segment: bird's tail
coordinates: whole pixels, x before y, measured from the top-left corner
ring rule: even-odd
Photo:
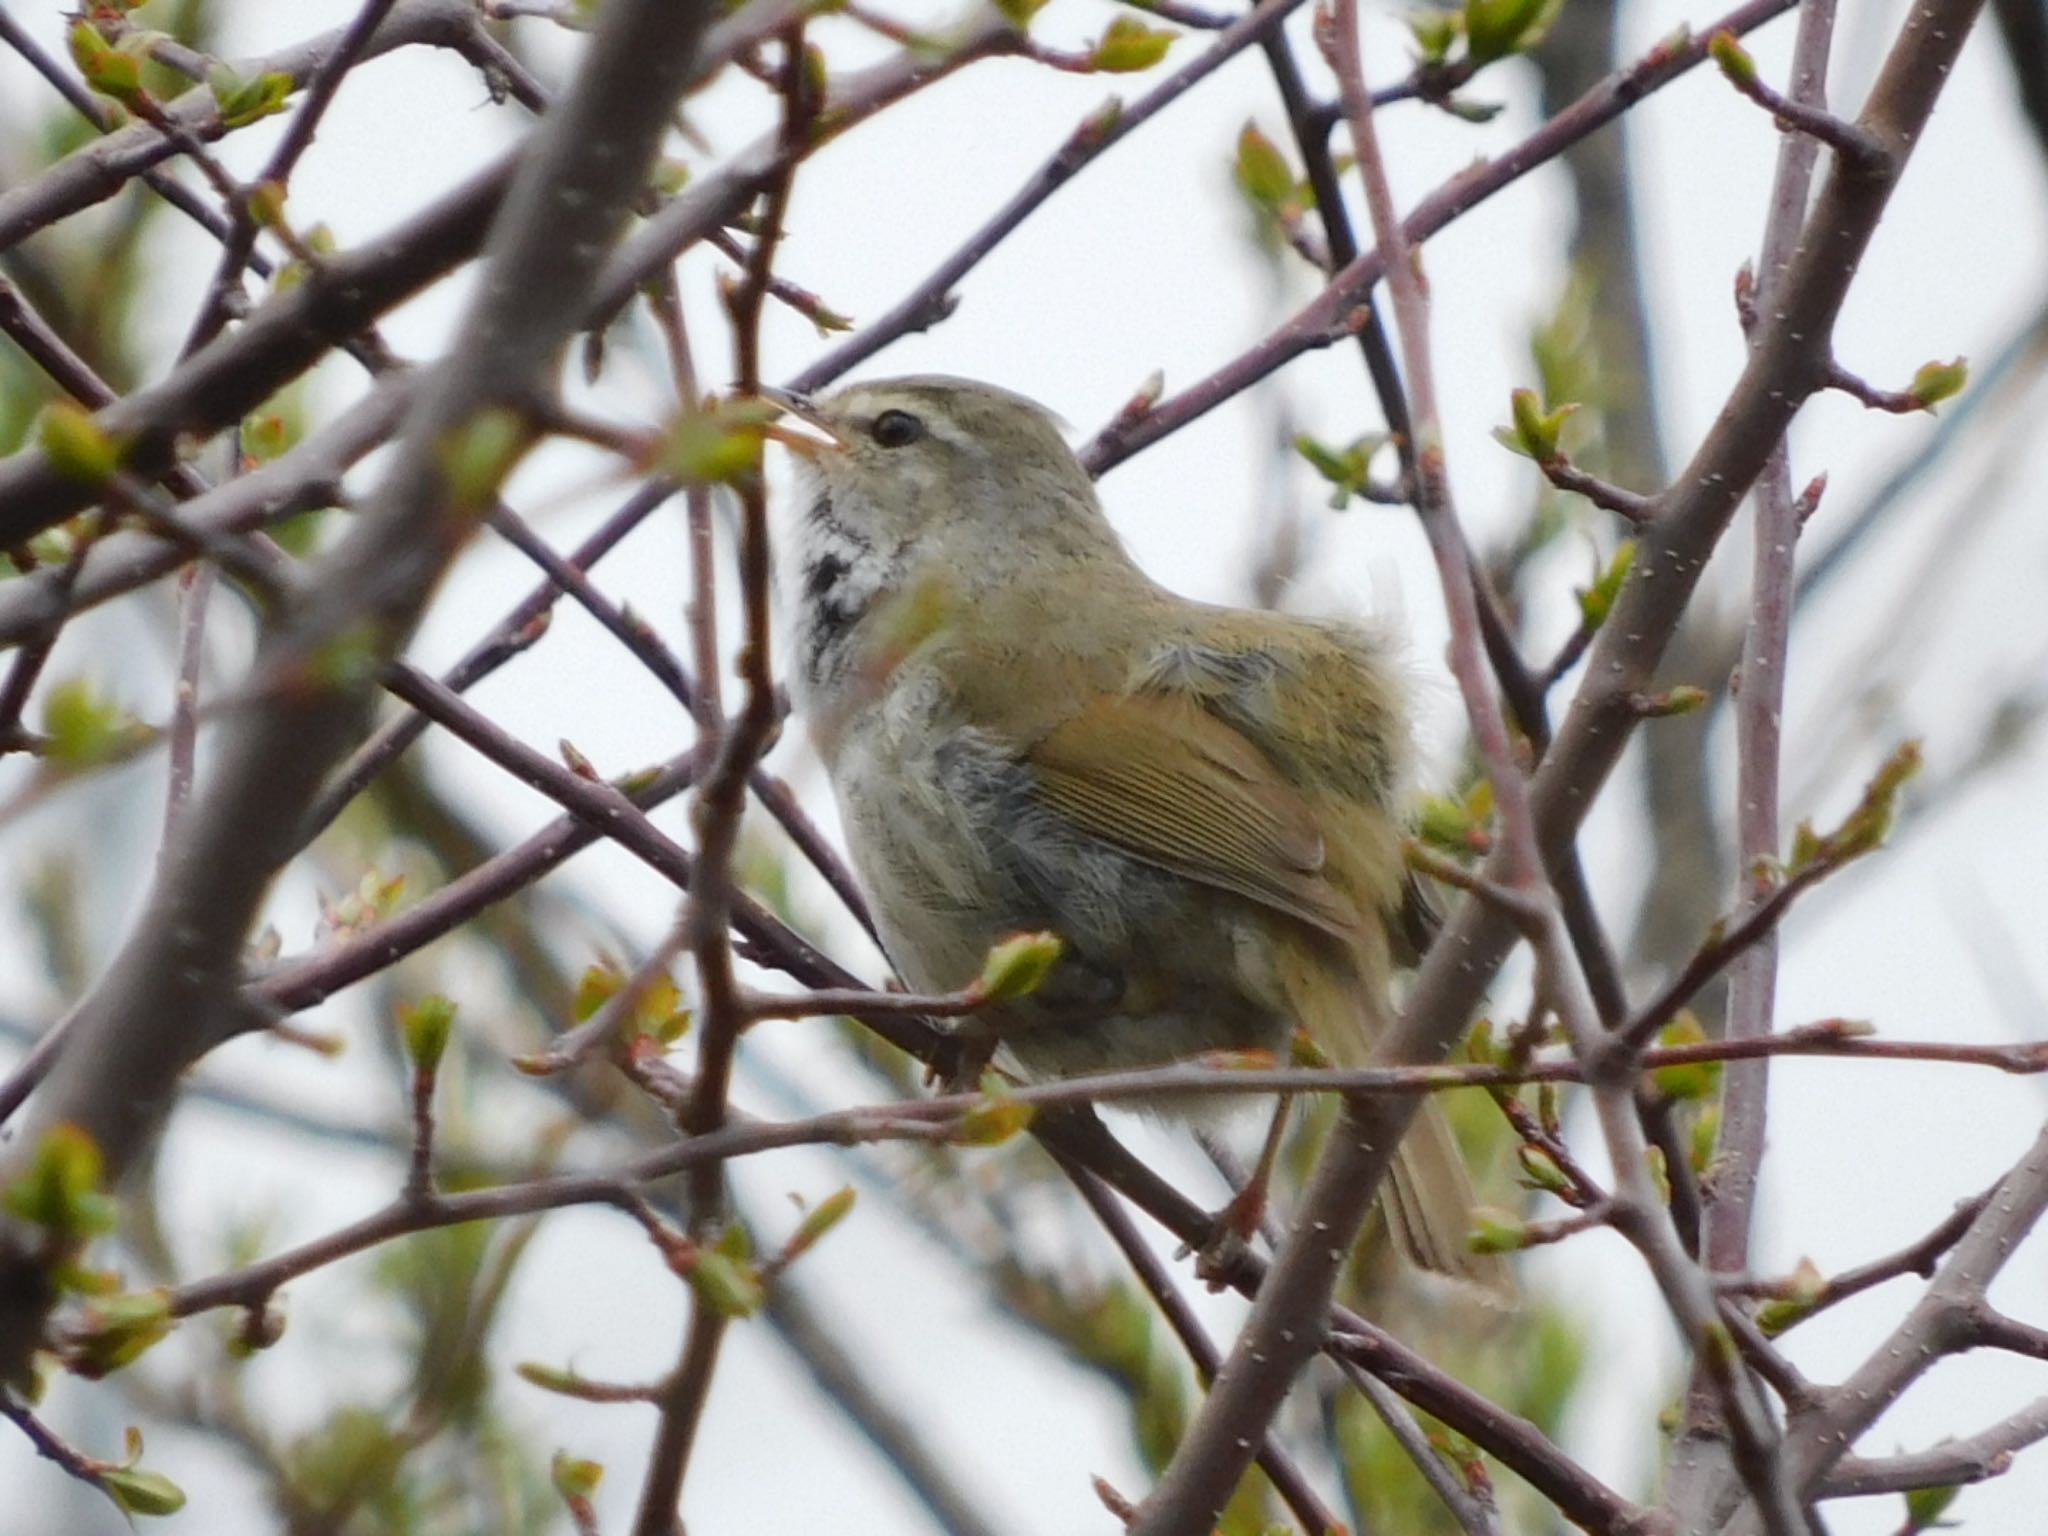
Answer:
[[[1474,1284],[1503,1299],[1514,1296],[1513,1272],[1503,1255],[1474,1253],[1467,1241],[1475,1192],[1441,1104],[1433,1098],[1423,1104],[1397,1149],[1378,1202],[1390,1237],[1403,1256],[1421,1270]]]
[[[1431,1094],[1420,1107],[1398,1147],[1378,1199],[1382,1221],[1396,1251],[1419,1270],[1471,1283],[1505,1301],[1515,1295],[1511,1266],[1502,1255],[1473,1253],[1468,1243],[1476,1194],[1440,1100]],[[1303,974],[1296,998],[1304,1006],[1300,1015],[1319,1047],[1337,1066],[1375,1065],[1370,1045],[1384,1029],[1384,1019],[1361,1019],[1360,1005],[1382,1016],[1387,1006],[1383,996],[1361,996],[1359,988],[1333,989],[1326,972]],[[1367,977],[1388,974],[1383,934],[1374,933],[1368,940],[1374,951],[1361,956],[1360,972]]]

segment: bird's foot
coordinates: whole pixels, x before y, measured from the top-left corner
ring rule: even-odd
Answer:
[[[1219,1292],[1232,1287],[1251,1251],[1251,1241],[1260,1229],[1265,1214],[1266,1190],[1261,1182],[1244,1187],[1212,1218],[1208,1232],[1198,1247],[1181,1250],[1181,1255],[1194,1254],[1196,1275],[1212,1291]]]
[[[937,1085],[942,1094],[978,1093],[1000,1042],[993,1030],[977,1026],[969,1019],[949,1033],[927,1067],[926,1086]]]

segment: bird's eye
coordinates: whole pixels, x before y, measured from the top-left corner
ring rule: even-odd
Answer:
[[[877,444],[886,448],[896,448],[908,445],[922,437],[925,431],[924,424],[917,416],[899,409],[889,409],[880,413],[871,424],[870,435]]]

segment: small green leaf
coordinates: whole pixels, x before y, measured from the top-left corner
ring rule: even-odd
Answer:
[[[242,425],[242,447],[245,457],[258,463],[269,462],[279,457],[291,447],[296,435],[292,423],[284,413],[271,411],[259,413],[245,418]]]
[[[1770,1300],[1758,1308],[1754,1319],[1760,1331],[1767,1337],[1775,1337],[1787,1330],[1810,1314],[1812,1309],[1809,1304],[1790,1300]]]
[[[124,1285],[119,1271],[95,1268],[82,1264],[68,1261],[59,1263],[51,1269],[51,1277],[59,1290],[75,1295],[93,1297],[106,1297],[120,1294]]]
[[[1920,771],[1922,759],[1918,740],[1909,740],[1896,749],[1865,787],[1857,805],[1832,833],[1817,834],[1809,822],[1801,822],[1795,831],[1793,848],[1786,867],[1789,874],[1797,875],[1818,862],[1834,866],[1865,855],[1883,844],[1895,819],[1898,798],[1903,785]]]
[[[385,662],[383,628],[372,619],[365,619],[348,626],[319,644],[307,657],[304,667],[304,680],[313,686],[348,691],[367,688],[382,674]]]
[[[604,1466],[597,1461],[569,1456],[568,1452],[558,1450],[551,1461],[551,1479],[556,1490],[566,1501],[587,1501],[595,1495],[604,1475]]]
[[[76,677],[50,687],[41,704],[42,730],[47,740],[45,758],[65,770],[84,768],[115,759],[148,736],[148,729],[99,691],[90,681]]]
[[[670,425],[660,451],[662,466],[678,479],[702,484],[729,484],[760,470],[763,430],[779,409],[765,401],[746,399],[719,402],[706,410],[684,412]]]
[[[1559,457],[1559,439],[1565,421],[1578,410],[1577,404],[1569,402],[1547,411],[1541,398],[1532,389],[1518,388],[1511,393],[1512,428],[1508,434],[1496,433],[1496,438],[1515,451],[1546,465]]]
[[[1721,1074],[1721,1063],[1708,1061],[1658,1067],[1651,1073],[1652,1081],[1665,1098],[1676,1101],[1705,1100],[1717,1090]],[[1662,1046],[1678,1046],[1703,1043],[1708,1037],[1698,1018],[1688,1010],[1682,1012],[1660,1031],[1657,1042]]]
[[[578,1395],[584,1380],[574,1372],[532,1361],[524,1361],[516,1364],[515,1371],[522,1379],[543,1390],[569,1395]]]
[[[1490,1017],[1481,1016],[1471,1026],[1462,1044],[1462,1058],[1469,1063],[1483,1065],[1505,1065],[1508,1060],[1508,1048],[1506,1042],[1497,1036],[1495,1025]]]
[[[1562,1197],[1573,1191],[1573,1184],[1551,1154],[1541,1147],[1531,1143],[1524,1143],[1517,1150],[1518,1161],[1531,1187],[1544,1190]]]
[[[178,1486],[163,1474],[136,1468],[110,1468],[100,1471],[99,1483],[122,1509],[132,1515],[148,1517],[164,1516],[176,1513],[184,1507],[187,1497]]]
[[[1912,1533],[1954,1523],[1944,1521],[1940,1518],[1954,1502],[1962,1490],[1961,1485],[1943,1485],[1909,1490],[1904,1493],[1907,1527]]]
[[[208,74],[208,84],[214,96],[222,126],[237,128],[286,110],[295,85],[291,75],[279,72],[267,73],[252,80],[239,77],[226,66],[217,64]]]
[[[1293,195],[1296,178],[1279,148],[1253,123],[1247,121],[1239,136],[1233,173],[1236,184],[1253,203],[1268,210],[1277,210]]]
[[[856,1198],[855,1189],[848,1185],[838,1190],[807,1212],[803,1220],[782,1251],[781,1262],[787,1264],[811,1248],[852,1211]]]
[[[430,1074],[437,1071],[450,1039],[457,1009],[455,1004],[443,995],[429,994],[417,1000],[399,1003],[397,1011],[401,1035],[408,1056],[417,1070]]]
[[[1438,795],[1424,797],[1416,822],[1417,834],[1428,844],[1462,856],[1485,851],[1491,845],[1488,827],[1492,812],[1490,781],[1481,780],[1473,793],[1463,797]]]
[[[1680,684],[1658,694],[1643,696],[1636,701],[1636,713],[1645,718],[1666,718],[1694,713],[1708,703],[1709,694],[1699,686]]]
[[[1482,1205],[1474,1208],[1470,1213],[1473,1225],[1468,1231],[1466,1241],[1469,1250],[1478,1254],[1499,1254],[1517,1251],[1527,1245],[1528,1231],[1526,1223],[1514,1214],[1496,1207]]]
[[[103,431],[91,412],[66,400],[51,403],[40,416],[38,443],[53,469],[66,478],[92,485],[102,484],[120,470],[121,446]]]
[[[1747,87],[1756,83],[1759,74],[1754,60],[1731,31],[1717,31],[1710,39],[1708,47],[1710,55],[1725,77],[1738,86]]]
[[[1968,367],[1966,358],[1958,357],[1947,363],[1931,362],[1924,364],[1916,371],[1909,390],[1922,409],[1932,411],[1934,406],[1961,393],[1968,383]]]
[[[1432,9],[1410,11],[1406,19],[1417,46],[1417,62],[1425,65],[1440,64],[1445,61],[1460,35],[1460,18],[1456,13]]]
[[[1722,1120],[1721,1107],[1717,1104],[1702,1106],[1695,1117],[1690,1136],[1689,1160],[1695,1174],[1705,1176],[1711,1167],[1718,1152],[1718,1141]]]
[[[1035,1107],[998,1093],[989,1095],[964,1113],[954,1138],[962,1146],[995,1146],[1006,1142],[1027,1128],[1035,1114]]]
[[[616,961],[606,957],[587,967],[580,977],[572,998],[571,1011],[574,1022],[581,1023],[587,1021],[623,986],[626,978]]]
[[[283,226],[288,187],[282,182],[272,179],[251,186],[246,193],[245,203],[250,219],[259,227],[277,229]]]
[[[683,1276],[704,1302],[714,1310],[727,1317],[745,1317],[756,1313],[765,1302],[765,1290],[757,1267],[718,1250],[700,1248]]]
[[[1474,62],[1482,64],[1500,59],[1533,45],[1539,38],[1549,0],[1466,0],[1463,13],[1469,55]]]
[[[1117,16],[1090,53],[1090,62],[1097,71],[1116,73],[1143,71],[1158,63],[1177,39],[1178,34],[1165,30],[1152,28],[1130,16]]]
[[[1631,569],[1637,546],[1635,540],[1627,540],[1618,545],[1612,558],[1590,587],[1579,590],[1577,594],[1583,623],[1587,629],[1596,629],[1605,622]]]
[[[670,157],[663,157],[656,162],[650,178],[655,190],[665,197],[672,197],[681,192],[691,178],[691,169],[686,162]]]
[[[1293,441],[1294,449],[1334,488],[1328,504],[1332,510],[1342,510],[1355,497],[1364,493],[1368,485],[1371,462],[1388,440],[1386,434],[1366,434],[1342,449],[1331,447],[1305,435],[1297,436]]]
[[[997,8],[1020,32],[1026,30],[1034,17],[1049,0],[996,0]]]
[[[672,1045],[686,1033],[693,1020],[692,1011],[684,1005],[681,990],[666,970],[645,981],[630,1018],[620,1023],[621,1036],[647,1036],[663,1046]],[[586,968],[579,979],[570,1010],[575,1023],[587,1022],[624,987],[629,979],[617,962],[607,957]]]
[[[142,95],[141,74],[142,61],[134,54],[110,44],[91,22],[80,20],[71,29],[68,38],[71,54],[87,84],[94,90],[126,104],[134,102]]]
[[[1491,122],[1505,110],[1505,103],[1476,101],[1461,97],[1451,97],[1440,103],[1440,110],[1461,121],[1476,125],[1483,125]]]
[[[1810,1315],[1827,1295],[1828,1285],[1826,1278],[1810,1258],[1803,1257],[1792,1273],[1776,1287],[1779,1294],[1758,1309],[1754,1320],[1767,1336],[1776,1336]]]
[[[437,447],[437,459],[447,482],[449,499],[456,510],[479,516],[491,505],[507,477],[532,445],[534,435],[524,414],[505,407],[487,407],[442,435]]]
[[[85,1308],[80,1323],[72,1332],[65,1356],[67,1366],[76,1374],[95,1381],[131,1363],[168,1335],[175,1321],[170,1312],[168,1294],[160,1289],[95,1300]]]
[[[814,303],[805,310],[805,315],[811,322],[821,338],[827,338],[834,334],[849,331],[854,327],[854,319],[820,303]]]
[[[1065,949],[1063,942],[1054,932],[1018,933],[989,949],[982,972],[973,989],[980,1001],[999,1002],[1027,996],[1041,985]]]
[[[114,1230],[116,1206],[101,1190],[103,1167],[99,1147],[87,1132],[70,1123],[62,1123],[45,1132],[28,1167],[5,1192],[3,1203],[7,1211],[24,1222],[43,1228],[62,1239],[75,1241]]]

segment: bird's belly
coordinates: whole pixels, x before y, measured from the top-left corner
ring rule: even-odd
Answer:
[[[936,753],[922,745],[934,739],[929,729],[920,730],[875,711],[851,723],[839,747],[833,775],[850,855],[866,892],[887,954],[906,982],[921,992],[962,988],[978,973],[990,943],[1002,936],[999,885],[984,842],[943,794]]]
[[[1052,930],[1066,943],[1066,954],[1036,993],[985,1016],[1018,1064],[1034,1076],[1060,1076],[1181,1060],[1215,1050],[1283,1049],[1292,1020],[1285,982],[1274,971],[1274,919],[1245,901],[1136,860],[1029,806],[1025,769],[971,731],[944,732],[879,711],[849,725],[834,770],[849,847],[891,961],[915,990],[951,992],[979,975],[990,946],[1020,931]]]

